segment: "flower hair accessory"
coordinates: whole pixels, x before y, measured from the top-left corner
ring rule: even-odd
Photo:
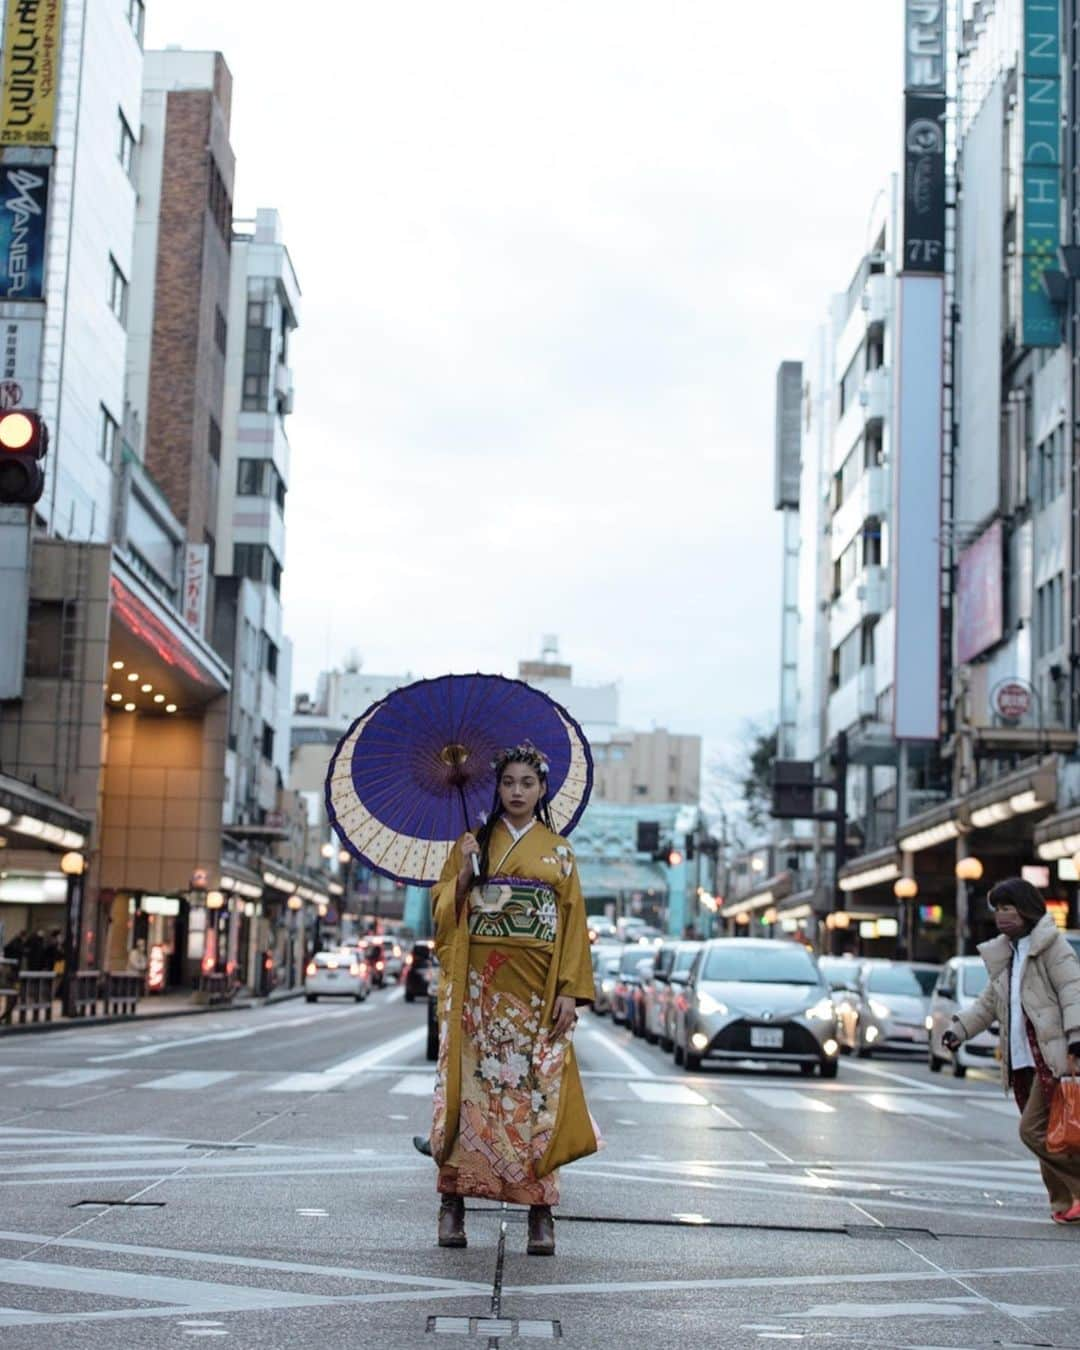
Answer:
[[[497,753],[492,762],[492,768],[500,775],[508,764],[516,763],[526,764],[533,768],[544,778],[549,777],[550,767],[545,755],[529,740],[525,739],[516,746],[505,748]]]

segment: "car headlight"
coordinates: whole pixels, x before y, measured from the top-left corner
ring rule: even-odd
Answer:
[[[931,1015],[927,1015],[924,1022],[925,1029],[928,1031],[932,1031],[933,1027],[933,1019]]]
[[[831,1021],[835,1019],[835,1008],[830,998],[824,998],[806,1010],[805,1016],[811,1020]]]
[[[723,1015],[728,1013],[728,1006],[715,999],[705,991],[700,991],[697,995],[697,1008],[703,1015]]]
[[[880,1019],[888,1019],[891,1015],[891,1010],[888,1005],[883,1004],[879,1001],[871,999],[869,1003],[870,1010],[874,1016]]]

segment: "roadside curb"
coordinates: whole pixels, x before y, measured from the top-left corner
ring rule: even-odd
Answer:
[[[55,1021],[34,1023],[0,1028],[0,1038],[31,1034],[41,1034],[123,1024],[140,1024],[145,1022],[231,1011],[247,1011],[302,997],[303,987],[278,994],[236,1002],[201,1005],[128,1015],[67,1019],[62,1018]]]

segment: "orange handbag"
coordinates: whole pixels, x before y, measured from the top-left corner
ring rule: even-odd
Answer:
[[[1072,1076],[1061,1079],[1054,1094],[1050,1110],[1046,1147],[1050,1153],[1080,1154],[1080,1080]]]

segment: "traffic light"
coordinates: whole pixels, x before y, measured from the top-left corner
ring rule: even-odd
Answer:
[[[678,849],[673,847],[668,851],[666,860],[668,865],[673,867],[678,866],[684,861],[683,853]]]
[[[48,450],[48,434],[46,425],[38,413],[20,410],[0,411],[0,504],[19,504],[32,505],[40,499],[44,490],[44,470],[41,462]]]

